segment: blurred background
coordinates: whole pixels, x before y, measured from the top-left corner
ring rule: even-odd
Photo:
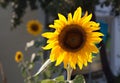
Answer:
[[[100,48],[100,53],[96,55],[95,54],[96,58],[93,59],[93,63],[88,65],[88,67],[85,67],[82,71],[78,70],[74,71],[72,75],[72,79],[77,73],[85,75],[86,83],[120,83],[120,36],[120,1],[118,0],[0,0],[0,28],[1,26],[0,35],[0,71],[4,72],[5,77],[7,81],[7,83],[24,83],[24,80],[18,67],[18,65],[14,60],[15,52],[19,50],[23,51],[27,56],[25,57],[29,57],[30,54],[36,51],[36,49],[32,48],[31,47],[30,51],[26,54],[25,50],[26,42],[39,38],[39,36],[33,36],[29,34],[26,30],[26,24],[29,20],[34,19],[36,19],[40,21],[43,25],[43,31],[47,31],[49,30],[48,25],[53,22],[54,19],[57,18],[57,13],[60,13],[66,16],[69,12],[73,13],[76,8],[80,6],[82,7],[83,13],[86,11],[93,14],[93,16],[92,20],[93,20],[100,23],[100,27],[101,27],[100,31],[105,35],[102,42],[98,45]],[[4,82],[3,81],[2,73],[0,72],[0,83]],[[39,64],[38,67],[39,69]]]

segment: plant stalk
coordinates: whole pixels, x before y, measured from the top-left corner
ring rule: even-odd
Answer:
[[[72,70],[73,70],[69,64],[68,63],[67,70],[67,81],[70,81],[71,79]]]

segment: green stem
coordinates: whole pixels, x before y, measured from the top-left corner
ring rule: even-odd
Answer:
[[[70,81],[71,79],[72,70],[73,70],[69,64],[68,63],[67,70],[67,81]]]
[[[28,76],[26,78],[27,82],[30,83],[32,82],[30,81],[31,75],[29,69],[28,70],[27,65],[24,60],[21,62],[22,64],[25,68],[25,70]]]

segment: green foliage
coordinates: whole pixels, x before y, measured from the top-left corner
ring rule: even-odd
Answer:
[[[26,58],[28,57],[24,58],[20,63],[19,61],[18,67],[19,67],[21,72],[24,79],[24,82],[27,83],[41,83],[41,81],[44,82],[44,81],[41,80],[47,79],[51,79],[55,77],[55,75],[59,76],[60,75],[62,74],[64,70],[63,65],[62,65],[55,67],[55,63],[52,63],[47,66],[39,75],[35,76],[33,75],[36,73],[33,73],[34,69],[34,68],[38,62],[40,63],[39,67],[41,67],[45,62],[48,57],[47,55],[44,55],[44,53],[43,49],[38,48],[40,47],[44,44],[43,43],[39,43],[38,47],[37,45],[36,47],[36,43],[34,40],[34,44],[31,46],[25,47],[27,50],[24,51],[29,51],[28,48],[33,47],[35,47],[36,50],[39,49],[37,52],[32,54],[31,57],[32,58]],[[58,81],[60,81],[58,80],[63,81],[64,79],[64,77],[62,76],[55,78],[57,82]],[[53,82],[53,80],[52,80],[45,80],[45,82],[50,82],[48,81]],[[43,42],[41,41],[43,40],[39,41],[39,42]],[[43,56],[47,56],[46,58]],[[64,82],[60,82],[58,83],[62,83]],[[26,44],[29,43],[28,41]]]
[[[46,79],[41,81],[41,83],[65,83],[64,80],[64,76],[58,76],[60,77],[56,77],[53,81],[53,79]]]
[[[46,80],[42,80],[41,83],[57,83],[53,80],[47,79]]]
[[[77,75],[73,81],[73,83],[85,83],[85,80],[83,76],[81,75]]]
[[[58,76],[60,77],[56,77],[55,80],[58,81],[64,81],[64,76]]]
[[[53,79],[46,79],[41,81],[40,83],[69,83],[69,81],[64,80],[64,76],[58,76],[60,77],[56,77],[53,81]],[[73,83],[85,83],[85,80],[83,76],[82,75],[78,75],[74,78],[76,79],[71,80],[72,82]]]

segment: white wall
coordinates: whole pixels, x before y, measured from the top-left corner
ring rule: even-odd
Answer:
[[[44,22],[44,14],[42,10],[41,9],[37,10],[31,12],[29,8],[28,8],[25,16],[24,17],[23,21],[24,23],[17,28],[12,31],[10,29],[11,24],[10,22],[11,18],[12,10],[11,6],[8,6],[7,9],[0,8],[0,63],[1,61],[3,66],[4,72],[5,74],[8,82],[6,83],[23,83],[23,78],[21,73],[20,72],[20,68],[19,70],[18,65],[14,60],[14,56],[16,51],[20,50],[24,52],[24,50],[26,42],[27,42],[33,39],[37,39],[39,37],[35,37],[27,33],[29,32],[26,31],[26,27],[25,25],[28,20],[35,19],[39,19],[43,24]],[[1,76],[0,74],[0,83],[2,83]],[[34,53],[34,50],[33,51]]]
[[[112,67],[111,68],[115,76],[116,74],[116,76],[120,75],[120,16],[116,16],[114,19],[114,25],[112,39],[113,39],[112,44],[113,44],[113,48],[110,48],[114,51],[110,54],[114,56],[111,57],[111,65]]]
[[[112,16],[111,17],[110,12],[112,8],[111,4],[110,6],[106,6],[100,7],[100,5],[99,5],[97,6],[96,7],[96,15],[100,17],[99,19],[100,19],[106,22],[107,24],[108,22],[108,29],[110,29],[110,37],[111,35],[110,43],[110,47],[108,57],[110,63],[111,69],[114,75],[116,76],[120,75],[120,42],[119,44],[120,40],[120,16]],[[101,1],[103,0],[99,0]]]

